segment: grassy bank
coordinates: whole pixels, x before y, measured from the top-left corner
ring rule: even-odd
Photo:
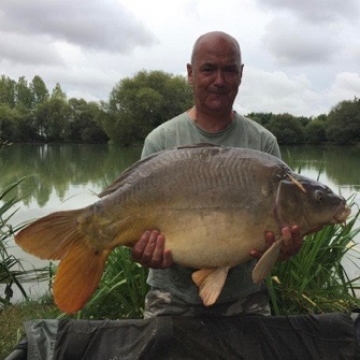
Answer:
[[[27,301],[21,304],[4,306],[0,311],[0,359],[3,359],[11,353],[14,347],[24,336],[23,323],[30,319],[53,319],[60,315],[60,312],[50,299],[46,300],[38,301]]]

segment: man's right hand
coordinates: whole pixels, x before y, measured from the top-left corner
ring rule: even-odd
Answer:
[[[146,230],[142,235],[139,240],[135,244],[132,249],[132,256],[135,261],[146,267],[157,269],[164,269],[170,267],[173,263],[171,251],[169,249],[165,249],[165,237],[157,230]]]

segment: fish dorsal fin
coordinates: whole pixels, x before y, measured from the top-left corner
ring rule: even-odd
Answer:
[[[221,147],[215,144],[207,143],[199,143],[192,145],[185,145],[174,148],[173,149],[163,150],[148,156],[143,159],[139,160],[129,167],[122,172],[118,178],[117,178],[108,186],[97,196],[101,198],[114,192],[125,184],[129,176],[141,166],[159,156],[165,152],[171,150],[192,148],[213,147]]]
[[[252,275],[253,282],[256,284],[261,282],[263,280],[270,274],[271,270],[277,259],[280,253],[281,247],[283,243],[282,239],[281,239],[274,242],[261,257],[253,270]]]
[[[125,184],[127,178],[139,167],[160,155],[163,152],[161,151],[148,156],[143,159],[139,160],[129,167],[122,172],[118,178],[117,178],[100,193],[97,196],[101,198],[114,192]]]
[[[205,306],[209,306],[214,304],[219,296],[224,285],[230,268],[229,265],[225,267],[215,268],[206,268],[195,271],[192,275],[192,279],[199,288],[199,294]]]
[[[209,143],[199,143],[195,144],[183,145],[176,147],[176,149],[180,149],[195,148],[212,147],[222,147],[220,146],[215,144]]]

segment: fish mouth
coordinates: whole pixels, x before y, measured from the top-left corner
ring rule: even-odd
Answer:
[[[333,219],[334,223],[345,223],[346,219],[347,219],[351,212],[351,209],[346,203],[345,206],[340,208],[338,212],[333,216]]]

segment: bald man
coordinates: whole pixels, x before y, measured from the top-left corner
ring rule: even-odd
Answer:
[[[187,64],[188,83],[192,86],[194,98],[194,106],[187,111],[164,123],[150,133],[145,140],[142,157],[148,156],[159,151],[185,145],[201,143],[208,143],[225,146],[249,148],[266,152],[278,157],[281,155],[276,139],[270,132],[255,122],[235,112],[233,106],[242,78],[244,66],[242,62],[239,43],[231,35],[218,31],[213,31],[200,36],[195,42],[191,57],[191,63]],[[150,268],[147,282],[151,288],[145,299],[145,318],[160,316],[196,316],[217,315],[229,316],[249,314],[270,315],[269,296],[265,283],[254,284],[250,276],[257,260],[262,254],[255,249],[250,254],[255,258],[230,270],[224,287],[216,303],[207,307],[203,305],[196,286],[190,277],[194,270],[182,267],[172,262],[171,252],[165,249],[166,238],[157,230],[149,229],[141,237],[132,250],[134,260]],[[285,240],[280,257],[287,258],[297,253],[301,247],[302,239],[296,226],[291,229],[285,227],[282,231]],[[265,233],[264,242],[270,246],[274,240],[273,233]]]

